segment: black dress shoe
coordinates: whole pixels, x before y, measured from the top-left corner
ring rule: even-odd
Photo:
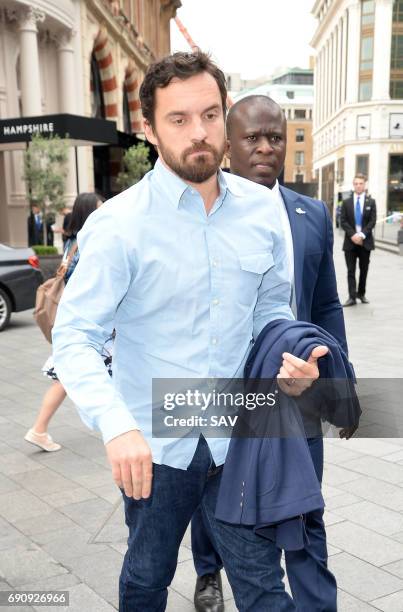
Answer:
[[[363,304],[369,304],[369,300],[365,297],[365,295],[359,295],[357,296]]]
[[[224,612],[224,604],[220,572],[213,574],[207,574],[197,578],[194,599],[194,603],[195,607],[198,612]]]
[[[343,307],[347,307],[351,306],[356,305],[356,300],[352,298],[349,298],[343,305]]]

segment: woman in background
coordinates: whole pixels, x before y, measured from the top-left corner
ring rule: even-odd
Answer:
[[[60,450],[61,445],[54,442],[48,432],[49,422],[66,397],[66,393],[55,372],[52,354],[43,366],[42,373],[53,381],[51,386],[45,394],[38,414],[34,424],[28,431],[23,439],[49,452]],[[89,215],[97,209],[102,203],[100,196],[94,193],[80,193],[74,203],[67,232],[68,236],[65,246],[63,261],[66,261],[70,254],[71,259],[64,277],[66,284],[73,273],[79,259],[79,253],[77,247],[77,234],[82,228]],[[111,352],[112,340],[106,343],[104,349],[104,357],[108,368],[111,361]]]

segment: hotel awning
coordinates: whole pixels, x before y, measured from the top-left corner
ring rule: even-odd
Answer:
[[[119,141],[116,122],[112,121],[69,114],[53,114],[31,117],[24,117],[5,119],[0,119],[0,151],[26,148],[26,143],[30,141],[33,134],[38,133],[46,137],[56,135],[62,138],[68,138],[72,146],[113,145],[118,145]]]

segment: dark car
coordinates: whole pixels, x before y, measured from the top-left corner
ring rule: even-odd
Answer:
[[[8,325],[10,318],[12,312],[17,312],[32,308],[35,304],[36,291],[38,287],[43,281],[43,277],[39,267],[39,259],[31,248],[13,248],[0,243],[0,333]]]

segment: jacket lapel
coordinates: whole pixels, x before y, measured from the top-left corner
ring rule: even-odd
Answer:
[[[350,219],[350,222],[355,229],[355,215],[354,200],[354,196],[351,196],[348,202],[348,206]]]
[[[363,210],[363,216],[362,214],[363,222],[363,226],[364,224],[364,217],[367,218],[369,217],[371,211],[367,211],[367,206],[368,208],[371,204],[370,200],[369,200],[368,196],[365,196]]]
[[[290,190],[280,187],[280,191],[286,208],[290,224],[293,244],[294,260],[294,287],[296,295],[297,312],[301,317],[303,302],[303,292],[302,294],[306,237],[306,214],[296,212],[297,209],[305,210],[303,202],[301,202],[298,194]]]

